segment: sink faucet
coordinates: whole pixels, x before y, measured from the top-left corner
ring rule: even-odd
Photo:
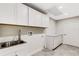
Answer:
[[[21,40],[21,29],[19,29],[18,32],[18,44]]]

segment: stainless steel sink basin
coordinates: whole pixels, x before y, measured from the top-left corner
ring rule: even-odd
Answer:
[[[16,41],[12,41],[4,42],[0,43],[0,49],[12,46],[20,44],[27,43],[22,40],[19,41],[19,40]]]
[[[4,42],[0,43],[0,49],[12,46],[24,43],[27,43],[22,40],[21,39],[21,30],[19,28],[18,33],[18,40],[14,41],[12,41]]]

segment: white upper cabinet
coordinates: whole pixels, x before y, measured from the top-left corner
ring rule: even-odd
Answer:
[[[34,26],[41,27],[42,25],[41,26],[42,22],[41,15],[42,17],[41,13],[31,8],[29,8],[29,24],[30,26]]]
[[[3,3],[1,4],[0,5],[0,23],[4,24],[8,24],[21,25],[28,25],[28,7],[20,3]]]
[[[24,5],[25,4],[17,3],[0,3],[0,23],[5,24],[9,24],[20,25],[29,26],[42,27],[48,27],[49,18],[45,15],[41,13],[40,12],[33,9],[29,7]]]
[[[46,15],[42,14],[42,27],[48,27],[49,21],[49,17]]]
[[[49,21],[49,17],[48,16],[37,11],[31,8],[29,8],[29,25],[31,26],[44,27],[48,27]]]
[[[28,25],[28,6],[23,5],[23,4],[18,3],[17,6],[17,24],[20,25]]]
[[[11,24],[16,24],[16,4],[14,3],[0,3],[0,23]]]

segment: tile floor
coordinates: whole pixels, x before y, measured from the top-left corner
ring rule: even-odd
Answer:
[[[76,47],[68,45],[62,44],[64,45],[59,46],[58,48],[53,51],[54,50],[44,49],[41,51],[33,55],[34,56],[79,56],[79,47]]]

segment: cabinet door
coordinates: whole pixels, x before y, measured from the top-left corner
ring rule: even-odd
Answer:
[[[18,56],[15,54],[16,53],[12,51],[12,52],[2,55],[4,56]]]
[[[43,14],[42,15],[42,26],[44,27],[48,27],[49,21],[49,17]]]
[[[16,22],[16,4],[14,3],[0,3],[0,23],[11,24],[15,24]]]
[[[46,37],[46,48],[50,49],[50,50],[54,49],[54,37]]]
[[[62,43],[64,43],[62,41],[62,37],[61,36],[57,36],[56,38],[55,36],[54,43],[54,48],[55,48]]]
[[[36,26],[40,27],[41,25],[41,20],[42,22],[41,15],[42,17],[41,13],[31,8],[29,8],[29,25],[32,26]]]
[[[27,56],[29,54],[28,50],[30,50],[26,47],[27,45],[25,47],[18,50],[17,50],[15,54],[18,56]]]
[[[17,4],[17,24],[20,25],[28,25],[28,7],[22,4]]]

